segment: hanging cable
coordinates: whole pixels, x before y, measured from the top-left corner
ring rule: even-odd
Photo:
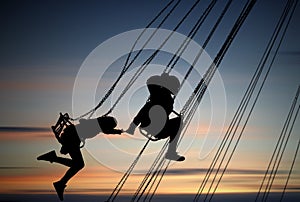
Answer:
[[[273,170],[271,170],[275,172],[271,175],[270,180],[270,182],[268,187],[266,191],[265,197],[262,199],[265,201],[267,201],[269,195],[275,178],[277,174],[280,164],[282,160],[283,155],[286,149],[287,144],[291,136],[292,131],[299,112],[299,106],[293,119],[293,120],[292,124],[291,124],[289,132],[284,136],[287,136],[285,141],[282,141],[283,145],[282,151],[277,154],[281,154],[280,155],[277,162],[277,164],[275,160],[274,166],[276,164],[276,168]]]
[[[177,25],[170,35],[167,38],[155,52],[149,59],[148,57],[148,59],[142,66],[142,67],[148,65],[159,51],[165,44],[167,41],[172,35],[180,26],[192,11],[200,1],[201,0],[197,0],[199,1],[196,1],[190,9],[182,19]],[[126,90],[132,85],[135,80],[132,80],[127,87],[126,89],[125,87],[124,93],[125,95]],[[142,68],[142,71],[140,71],[136,73],[136,77],[135,78],[140,75],[143,70]],[[112,110],[115,106],[118,101],[118,99],[115,104],[113,106],[110,111],[112,111]],[[123,94],[122,92],[121,96]]]
[[[269,74],[271,68],[273,64],[275,58],[278,52],[280,46],[282,42],[284,35],[285,37],[286,30],[288,26],[289,23],[287,23],[285,30],[283,33],[276,51],[275,52],[274,56],[268,70],[267,71],[264,78],[260,88],[257,94],[253,104],[247,117],[244,125],[243,126],[241,131],[236,142],[227,162],[223,171],[220,176],[216,186],[215,187],[213,192],[210,197],[210,201],[214,195],[227,168],[230,162],[240,140],[246,126],[248,122],[255,105],[260,94],[267,77]]]
[[[151,201],[159,186],[163,178],[163,177],[165,174],[171,162],[169,159],[165,168],[160,176],[159,180],[158,181],[152,194],[151,195],[149,202],[150,201]],[[163,161],[166,161],[166,159],[163,159]]]
[[[291,136],[291,133],[293,129],[295,121],[296,121],[297,117],[297,116],[299,112],[300,107],[299,106],[294,117],[292,125],[291,124],[290,129],[286,139],[284,143],[284,145],[282,151],[281,151],[279,159],[276,166],[275,171],[271,178],[271,181],[266,194],[264,201],[267,201],[268,197],[270,193],[270,191],[272,187],[273,183],[278,171],[280,163],[281,163],[282,159],[284,153],[288,142]]]
[[[202,46],[202,47],[198,53],[193,62],[190,66],[190,67],[184,77],[182,82],[181,82],[179,90],[180,89],[181,89],[188,77],[192,71],[194,67],[198,61],[203,52],[208,44],[208,43],[214,34],[216,30],[223,18],[225,14],[228,11],[230,4],[231,6],[232,0],[229,0],[225,6],[221,14],[214,25],[212,29],[208,35],[208,36]]]
[[[290,111],[289,113],[286,121],[280,136],[274,151],[269,164],[266,172],[261,185],[260,187],[257,195],[255,201],[257,201],[261,191],[267,175],[269,171],[271,164],[275,155],[277,149],[279,148],[278,153],[281,147],[279,144],[279,142],[283,141],[284,134],[285,134],[287,129],[287,125],[288,125],[292,115],[293,111]],[[285,35],[288,26],[290,22],[296,7],[297,1],[294,5],[293,9],[290,16],[285,28],[284,33]],[[268,188],[270,180],[270,177],[269,180],[267,184],[266,189],[263,196],[263,200],[265,197],[266,191]],[[292,108],[294,108],[294,105],[297,103],[293,103]],[[276,157],[275,160],[275,162],[277,161],[276,159],[279,157]],[[272,170],[271,174],[271,176],[273,172]],[[282,137],[282,141],[281,139]],[[283,39],[283,36],[282,37]]]
[[[287,21],[286,25],[284,29],[278,45],[271,62],[267,71],[264,78],[260,88],[257,94],[253,104],[248,115],[244,125],[236,142],[236,144],[235,144],[231,154],[230,155],[229,159],[227,162],[219,179],[211,197],[212,198],[227,168],[235,150],[241,138],[241,136],[245,128],[253,110],[259,96],[266,80],[273,65],[275,59],[278,53],[280,47],[282,43],[283,39],[285,35],[291,19],[293,15],[294,11],[296,7],[296,3],[290,15],[290,17]],[[287,17],[286,15],[285,19]],[[282,156],[281,157],[282,159]]]
[[[176,26],[163,42],[155,52],[145,61],[132,78],[122,92],[110,109],[105,115],[109,114],[115,107],[120,100],[128,90],[133,84],[138,77],[145,69],[150,63],[160,50],[166,43],[170,38],[182,24],[194,9],[196,6],[200,1],[201,0],[197,0],[192,6],[189,10]],[[140,155],[139,155],[129,168],[115,188],[109,198],[108,201],[112,200],[113,201],[115,199],[125,183],[131,172],[135,166],[140,157]],[[142,153],[150,140],[149,138],[147,142],[141,151],[140,154]]]
[[[283,200],[284,195],[286,191],[287,186],[292,172],[293,170],[293,169],[297,156],[300,144],[300,138],[298,142],[298,143],[294,156],[293,161],[291,165],[287,179],[283,190],[281,195],[280,202]]]
[[[166,11],[168,7],[169,7],[173,4],[175,0],[171,0],[151,21],[143,30],[139,35],[135,41],[127,57],[124,65],[120,74],[116,80],[107,92],[94,108],[87,112],[75,118],[70,118],[70,120],[75,121],[76,121],[89,115],[89,119],[97,109],[99,109],[108,98],[111,94],[123,76],[129,68],[134,62],[141,53],[145,47],[149,42],[155,34],[157,31],[164,23],[167,19],[173,12],[181,0],[177,0],[177,1],[158,26],[151,35],[146,41],[142,47],[131,61],[129,64],[129,61],[132,53],[136,45],[144,34],[147,29]]]
[[[161,171],[160,169],[156,169],[153,173],[151,178],[149,179],[145,185],[143,190],[141,192],[137,200],[138,201],[140,200],[146,191],[152,181],[151,187],[150,185],[150,188],[153,187],[154,184],[153,183],[155,178],[157,178],[157,176],[160,172]],[[158,165],[156,166],[159,168],[163,167],[163,166],[165,162],[166,161],[160,161]],[[146,200],[148,196],[148,194],[146,194],[143,201],[147,201]],[[150,192],[150,189],[149,190]]]
[[[131,173],[133,169],[137,163],[142,154],[150,141],[149,138],[146,143],[141,150],[138,155],[135,159],[134,161],[128,169],[124,174],[123,176],[111,194],[107,200],[106,200],[107,202],[114,201],[114,200],[117,196],[125,183]]]
[[[155,180],[158,176],[160,170],[164,164],[164,157],[158,165],[158,159],[161,159],[163,153],[167,147],[167,141],[164,146],[160,152],[160,154],[156,160],[152,165],[148,172],[145,176],[139,187],[134,195],[132,199],[132,201],[134,201],[139,193],[142,192],[142,193],[138,199],[139,200],[146,190],[146,188],[150,185],[151,181],[152,181],[150,188],[145,196],[145,197],[144,201],[148,196],[150,192],[150,190],[154,185]],[[206,18],[216,2],[217,1],[214,1],[210,3],[210,4],[206,9],[205,11],[200,17],[197,21],[193,28],[188,35],[185,40],[169,62],[167,66],[167,67],[171,65],[172,64],[171,70],[174,67],[178,60],[179,59],[174,59],[177,57],[175,56],[180,57],[188,45],[191,40],[195,35]],[[144,187],[143,191],[141,191],[142,188],[145,184],[148,185]],[[156,167],[155,171],[153,173],[153,169]],[[154,179],[152,182],[153,177]]]
[[[204,94],[207,88],[207,86],[211,80],[217,67],[218,67],[222,60],[225,54],[233,40],[238,31],[246,18],[253,7],[256,1],[252,1],[244,7],[244,8],[230,33],[227,37],[222,47],[214,60],[215,66],[212,62],[212,64],[204,76],[198,84],[189,100],[186,103],[181,112],[181,114],[185,115],[187,110],[185,109],[190,108],[189,113],[187,114],[183,124],[186,128],[187,127],[191,120]],[[184,136],[181,136],[181,140],[182,138]]]
[[[216,165],[216,164],[220,157],[225,147],[225,145],[229,139],[231,133],[235,134],[245,111],[246,107],[248,104],[252,93],[260,75],[262,70],[261,67],[263,67],[266,61],[268,54],[265,53],[272,51],[271,50],[272,45],[268,46],[264,55],[251,81],[239,107],[228,129],[214,158],[210,165],[210,166],[202,182],[194,199],[194,201],[198,201],[200,196],[202,193]],[[256,98],[244,125],[230,156],[220,177],[214,190],[212,196],[211,194],[210,200],[211,200],[219,184],[230,161],[238,143],[248,120],[255,104],[259,94],[262,88],[260,88]],[[206,200],[216,178],[227,153],[230,145],[233,140],[234,136],[232,134],[230,140],[217,169],[208,191],[204,200]],[[267,71],[267,77],[269,71]],[[266,78],[265,78],[263,84]],[[271,44],[273,43],[268,43]]]
[[[110,109],[105,115],[107,115],[112,112],[112,111],[116,106],[125,94],[130,88],[137,79],[151,62],[153,60],[163,47],[173,35],[177,30],[183,23],[191,13],[200,1],[201,0],[197,0],[192,6],[189,10],[176,26],[172,31],[166,38],[163,42],[155,51],[142,65],[136,72],[129,82],[123,90]]]
[[[233,28],[226,39],[226,40],[215,58],[209,69],[205,74],[203,78],[205,78],[199,82],[197,87],[194,89],[198,91],[198,96],[192,96],[197,98],[198,99],[202,99],[203,94],[205,93],[206,89],[214,74],[219,65],[237,33],[250,11],[254,5],[256,1],[248,1],[249,4],[246,4],[238,19]],[[186,104],[189,105],[188,101]]]
[[[180,2],[182,0],[177,0],[177,1],[161,22],[155,29],[154,31],[144,44],[142,47],[128,65],[129,60],[133,52],[136,45],[145,32],[158,18],[175,0],[173,0],[169,2],[159,13],[143,30],[137,38],[128,55],[125,62],[124,66],[128,68],[129,67],[130,67],[135,60],[142,51],[153,37],[154,35],[157,31],[164,23],[173,12]]]
[[[158,165],[155,170],[155,172],[152,172],[154,167],[157,165],[157,161],[154,162],[140,185],[132,199],[133,202],[141,190],[141,189],[148,179],[147,185],[142,192],[138,200],[140,199],[142,195],[145,191],[147,187],[150,183],[152,181],[152,183],[150,187],[150,188],[145,196],[144,200],[146,200],[149,194],[152,187],[153,187],[156,180],[161,170],[161,169],[165,162],[165,158],[162,158],[160,163]],[[209,13],[215,4],[215,2],[211,2],[209,6],[206,9],[203,15],[200,17],[188,36],[182,45],[178,50],[180,50],[182,51],[178,54],[179,51],[173,56],[180,57],[190,41],[195,35],[198,30],[199,30],[200,26],[206,18]],[[206,40],[205,45],[206,46],[209,40],[213,34],[224,15],[224,14],[227,10],[231,2],[230,0],[229,2],[225,7],[221,14],[213,28]],[[174,60],[175,57],[173,57],[170,61],[167,67],[171,65],[173,61],[173,63],[171,69],[173,68],[178,60]],[[152,199],[153,195],[157,189],[159,183],[158,183],[155,189],[155,190],[150,198],[150,200]],[[197,57],[194,62],[194,65],[199,58],[199,57]],[[165,151],[166,147],[162,147],[164,148],[160,151]],[[168,166],[166,166],[166,168],[163,173],[165,173]],[[152,174],[150,178],[150,176],[151,172]],[[159,181],[161,181],[161,177]],[[184,77],[187,78],[187,76]],[[152,180],[154,178],[153,182]]]
[[[166,148],[167,148],[168,144],[168,142],[165,142],[162,148],[152,164],[150,168],[147,172],[139,186],[136,191],[131,200],[132,202],[136,200],[136,199],[139,195],[144,186],[147,182],[150,176],[154,171],[159,162],[159,161],[163,155]]]
[[[184,41],[176,52],[173,56],[172,58],[166,66],[164,72],[170,73],[171,71],[175,66],[190,43],[191,41],[195,36],[203,23],[212,9],[216,3],[216,0],[213,0],[208,6],[205,10],[203,14],[199,17],[196,23],[193,27]]]
[[[289,112],[286,119],[279,137],[275,147],[274,151],[270,160],[267,168],[265,173],[260,187],[256,197],[255,201],[258,201],[260,193],[261,193],[263,186],[270,170],[276,154],[277,153],[279,152],[279,147],[281,142],[283,142],[284,136],[285,134],[291,119],[298,99],[299,93],[299,88],[298,90],[290,108]],[[263,197],[264,199],[264,196]]]
[[[228,36],[218,54],[218,58],[215,58],[214,62],[218,62],[217,64],[219,65],[224,56],[226,51],[227,51],[230,44],[232,43],[233,39],[237,33],[250,11],[254,5],[255,1],[251,1],[247,6],[246,9],[244,9],[241,15],[238,19],[236,23]],[[206,83],[205,85],[204,83],[205,87],[200,88],[203,84],[203,81],[201,81],[195,89],[191,97],[196,97],[196,99],[191,99],[191,101],[193,100],[197,100],[193,109],[195,109],[200,101],[206,89]],[[206,75],[210,75],[211,78],[206,79],[208,85],[214,73],[210,73],[211,69],[216,67],[213,65],[211,65],[208,71],[210,74],[207,73]],[[184,120],[184,123],[189,123],[193,114],[194,114],[193,110],[191,110],[189,115],[190,119],[188,120]],[[164,171],[160,178],[159,183],[160,183],[163,176],[166,171],[168,166],[167,166]],[[199,91],[201,89],[203,90],[200,94]],[[157,184],[156,190],[159,184]],[[180,139],[181,141],[182,137],[182,135]],[[164,161],[164,159],[161,160]],[[185,113],[180,113],[183,114]]]

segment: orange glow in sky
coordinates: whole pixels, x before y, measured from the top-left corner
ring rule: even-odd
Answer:
[[[51,141],[50,134],[45,132],[46,139],[40,137],[38,133],[28,133],[16,132],[11,134],[10,138],[6,138],[1,141],[1,146],[9,145],[15,149],[22,144],[24,153],[21,161],[14,152],[10,152],[11,159],[6,161],[6,166],[1,169],[0,193],[53,193],[52,183],[58,180],[63,175],[67,168],[58,164],[45,162],[40,162],[35,159],[38,154],[37,149],[41,152],[45,152],[45,148],[55,148],[59,149],[59,145],[56,141]],[[196,192],[204,176],[206,167],[207,168],[212,158],[210,154],[206,159],[201,160],[197,159],[198,152],[194,150],[187,153],[188,157],[184,163],[179,163],[171,164],[169,170],[161,183],[157,193],[162,194],[192,194]],[[109,195],[121,178],[123,173],[112,170],[104,166],[91,157],[84,149],[83,151],[86,164],[84,169],[77,174],[69,183],[67,189],[73,193],[82,194],[92,194]],[[237,193],[256,192],[263,176],[264,170],[257,170],[257,168],[264,168],[266,162],[260,161],[249,154],[247,161],[243,162],[244,159],[235,160],[230,167],[228,173],[224,175],[222,182],[218,189],[218,193]],[[132,174],[129,178],[121,193],[124,194],[133,194],[142,180],[144,176],[143,174]],[[293,191],[293,188],[297,188],[300,183],[298,179],[300,175],[297,169],[289,185],[289,191]],[[286,171],[278,175],[278,180],[274,184],[274,191],[280,191],[286,175]],[[32,145],[42,145],[42,147],[37,146],[35,150],[31,150]],[[15,140],[16,136],[23,137],[28,137]],[[208,190],[205,187],[203,194]],[[244,164],[255,164],[250,166]],[[287,167],[281,168],[286,170]]]

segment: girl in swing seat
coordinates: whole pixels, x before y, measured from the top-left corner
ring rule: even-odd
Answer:
[[[180,116],[176,112],[177,117],[169,119],[169,115],[173,112],[174,97],[178,92],[180,85],[180,83],[176,76],[171,76],[166,73],[161,74],[163,75],[159,75],[151,76],[147,81],[147,86],[150,93],[149,98],[146,103],[141,109],[135,117],[126,132],[130,134],[134,134],[135,128],[139,125],[140,130],[144,130],[152,135],[158,139],[164,139],[169,137],[169,144],[168,149],[165,156],[166,159],[177,161],[184,161],[185,157],[180,155],[176,152],[177,146],[178,141],[180,136],[181,130],[182,121]]]
[[[85,141],[85,139],[95,137],[98,133],[102,132],[106,134],[121,134],[123,131],[115,128],[117,124],[116,120],[112,117],[107,117],[103,116],[96,119],[83,119],[79,120],[79,124],[75,125],[72,124],[65,127],[62,133],[59,138],[59,142],[62,144],[61,148],[60,153],[65,155],[69,154],[71,158],[58,157],[54,150],[39,156],[36,160],[41,160],[58,163],[69,167],[64,176],[58,181],[53,183],[55,189],[60,200],[63,201],[63,196],[64,190],[68,181],[75,175],[85,166],[84,162],[80,148],[81,148],[80,143]]]

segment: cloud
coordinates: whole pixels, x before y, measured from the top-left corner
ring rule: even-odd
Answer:
[[[27,169],[35,169],[38,167],[23,167],[19,166],[21,167],[6,166],[2,166],[1,165],[0,170],[12,170]]]
[[[39,139],[42,138],[49,138],[49,137],[53,138],[54,134],[53,136],[51,129],[47,127],[24,127],[6,126],[0,126],[0,140],[32,140],[35,138]]]
[[[96,189],[98,188],[91,189],[93,188],[87,188],[77,189],[71,188],[66,191],[69,193],[73,193],[71,194],[78,193],[104,193],[106,194],[112,191],[112,189],[100,188]],[[51,192],[55,193],[55,190],[53,189],[17,189],[12,192],[19,193],[47,193]],[[136,190],[132,189],[122,189],[122,191],[128,191],[132,192]]]
[[[0,132],[47,132],[51,131],[50,128],[46,127],[22,127],[6,126],[1,126],[0,128]]]
[[[180,169],[168,169],[166,173],[166,175],[192,175],[196,174],[197,175],[202,174],[206,174],[206,173],[208,169],[200,168],[202,169],[194,168],[184,168]],[[226,173],[229,174],[237,174],[260,175],[265,174],[266,171],[264,170],[254,170],[248,169],[250,170],[240,169],[227,169]],[[287,172],[288,171],[282,170],[278,170],[277,174],[286,174]],[[223,170],[224,169],[220,169],[220,174]],[[213,172],[217,172],[215,168]]]
[[[171,169],[169,170],[168,170],[167,174],[172,175],[184,174],[188,174],[192,175],[193,174],[203,174],[207,172],[207,169]],[[227,173],[234,174],[263,174],[266,172],[263,170],[252,170],[234,169],[227,169]],[[218,172],[222,172],[224,170],[222,169]],[[213,172],[216,172],[216,170],[215,168]]]

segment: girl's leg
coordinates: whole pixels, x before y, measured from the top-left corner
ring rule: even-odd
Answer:
[[[60,163],[64,163],[69,164],[69,168],[70,167],[65,174],[61,179],[60,182],[63,182],[61,183],[65,184],[79,171],[84,167],[84,162],[79,146],[78,148],[71,149],[69,153],[72,159],[73,160],[61,158],[60,160],[63,161]]]
[[[156,137],[162,139],[169,137],[170,138],[169,143],[168,152],[167,150],[166,157],[167,159],[179,161],[184,161],[185,159],[185,157],[178,155],[176,149],[177,151],[177,145],[180,137],[181,131],[181,126],[182,124],[181,117],[175,117],[177,118],[170,119],[166,124],[164,128]]]
[[[70,164],[70,167],[62,178],[58,181],[53,183],[54,186],[60,200],[63,200],[63,196],[64,190],[68,181],[80,170],[84,167],[84,163],[82,155],[79,147],[77,147],[69,151],[69,153],[71,157],[72,158],[71,163],[68,161]],[[62,162],[68,162],[64,160],[66,159],[61,158]]]
[[[72,165],[72,159],[60,157],[58,157],[52,162],[54,162],[64,165],[68,167],[71,167]]]
[[[37,160],[41,160],[48,161],[52,163],[55,162],[66,166],[71,167],[72,163],[72,160],[68,158],[58,157],[56,154],[55,150],[49,152],[44,154],[37,157]]]

